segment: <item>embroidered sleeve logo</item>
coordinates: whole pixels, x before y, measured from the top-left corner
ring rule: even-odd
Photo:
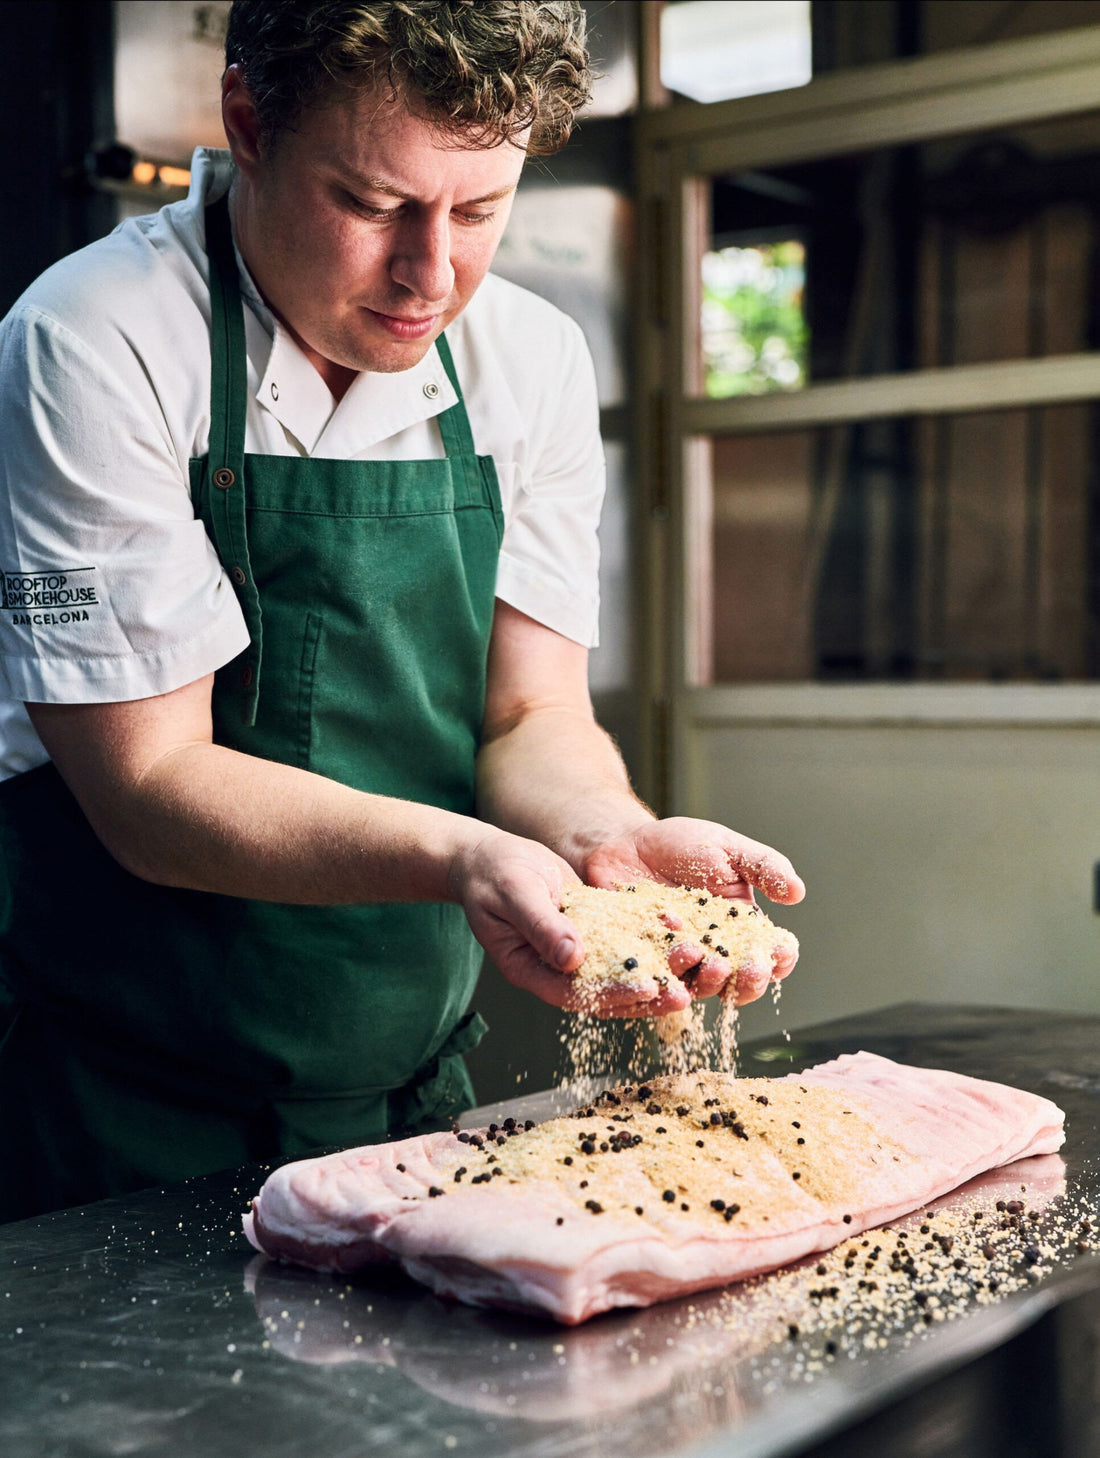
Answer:
[[[95,584],[89,575],[95,571],[95,567],[78,567],[28,572],[3,569],[0,573],[0,610],[11,613],[10,622],[16,626],[45,625],[61,625],[89,620],[88,608],[98,604]]]

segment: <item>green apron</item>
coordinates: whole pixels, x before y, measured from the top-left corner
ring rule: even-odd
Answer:
[[[468,1008],[482,957],[459,907],[446,904],[284,905],[156,886],[129,875],[106,853],[52,764],[0,783],[0,1219],[9,1219],[250,1161],[363,1142],[446,1120],[473,1100],[461,1054],[476,1044],[485,1026]],[[363,462],[245,454],[246,365],[242,305],[225,199],[206,210],[212,315],[212,414],[209,456],[191,463],[191,494],[241,602],[251,639],[247,652],[215,676],[215,741],[260,757],[299,766],[354,787],[471,814],[502,519],[492,459],[475,455],[463,398],[437,418],[446,458],[406,462]],[[459,390],[446,340],[438,353]]]

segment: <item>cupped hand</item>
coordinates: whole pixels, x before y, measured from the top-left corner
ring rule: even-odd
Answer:
[[[718,824],[688,817],[672,817],[662,820],[647,820],[625,835],[598,846],[587,858],[584,872],[590,884],[608,889],[640,879],[707,890],[709,894],[753,905],[755,888],[774,901],[790,905],[803,899],[805,887],[788,859],[773,849]],[[749,963],[731,968],[730,962],[689,941],[673,943],[669,953],[669,969],[692,998],[723,994],[739,1005],[758,999],[770,984],[789,975],[797,960],[797,943],[780,937],[770,966]]]
[[[463,908],[477,940],[506,980],[558,1008],[586,1011],[600,1017],[661,1015],[686,1006],[692,998],[684,983],[674,978],[652,998],[640,1001],[637,987],[608,985],[594,1002],[579,990],[574,973],[584,959],[585,949],[576,927],[559,909],[565,887],[580,880],[567,862],[540,843],[494,829],[461,850],[452,861],[449,878],[450,893]]]

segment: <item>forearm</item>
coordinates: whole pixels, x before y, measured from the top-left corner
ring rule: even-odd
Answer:
[[[483,746],[478,758],[477,803],[479,817],[495,826],[543,842],[564,858],[583,879],[590,851],[655,819],[646,806],[633,794],[624,765],[612,740],[589,715],[569,707],[554,706],[534,710]]]
[[[298,768],[259,759],[213,744],[185,745],[155,762],[136,784],[120,783],[84,803],[85,811],[109,851],[134,874],[161,884],[263,900],[307,904],[453,899],[447,877],[456,856],[485,836],[487,830],[475,820],[432,807],[363,793]]]

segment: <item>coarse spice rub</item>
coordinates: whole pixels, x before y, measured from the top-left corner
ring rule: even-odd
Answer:
[[[689,943],[730,962],[731,969],[753,965],[771,969],[781,948],[798,949],[793,934],[775,925],[758,906],[719,897],[702,890],[640,881],[611,890],[573,884],[562,894],[561,909],[580,931],[587,955],[575,974],[581,985],[617,984],[638,989],[639,993],[651,995],[668,982],[668,951],[678,943]]]
[[[551,1183],[559,1200],[592,1215],[616,1212],[654,1223],[667,1232],[683,1231],[688,1224],[705,1228],[735,1221],[742,1227],[781,1225],[812,1210],[815,1200],[832,1207],[856,1198],[871,1169],[902,1160],[904,1147],[885,1137],[861,1109],[859,1099],[832,1090],[710,1073],[666,1076],[602,1093],[592,1104],[565,1117],[526,1127],[510,1120],[481,1134],[458,1134],[466,1150],[441,1172],[452,1187],[466,1182]]]
[[[753,1279],[686,1310],[682,1323],[686,1331],[702,1324],[744,1333],[751,1325],[771,1339],[799,1343],[802,1372],[809,1378],[835,1356],[886,1347],[900,1333],[905,1340],[940,1322],[950,1321],[1037,1283],[1056,1267],[1100,1248],[1094,1196],[1082,1191],[1066,1194],[1063,1162],[1054,1154],[1020,1161],[1006,1169],[979,1177],[943,1201],[897,1222],[865,1232],[793,1267]]]

